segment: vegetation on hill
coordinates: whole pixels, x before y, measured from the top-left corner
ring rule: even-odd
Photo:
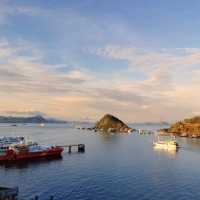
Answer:
[[[116,117],[110,114],[107,114],[97,122],[95,126],[95,129],[101,130],[107,132],[122,132],[127,133],[133,131],[133,129],[132,129],[122,121]]]
[[[170,128],[166,129],[161,129],[162,132],[167,133],[171,133],[178,136],[187,137],[200,137],[200,116],[196,116],[196,117],[184,119],[185,120],[177,122],[173,124],[172,124]]]

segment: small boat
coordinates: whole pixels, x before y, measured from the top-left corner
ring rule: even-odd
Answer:
[[[4,138],[0,138],[0,160],[1,162],[12,161],[25,160],[34,159],[45,158],[49,157],[60,156],[64,149],[62,147],[54,146],[42,146],[35,142],[26,142],[24,138],[25,137],[2,137]]]
[[[19,125],[15,124],[11,124],[12,127],[17,127]]]
[[[153,142],[153,146],[156,148],[171,150],[175,150],[179,148],[179,146],[175,138],[168,140],[161,140],[157,139],[159,140],[155,142]]]
[[[140,134],[144,134],[145,130],[143,129],[138,129],[138,133]]]
[[[188,137],[188,134],[184,132],[180,134],[180,137]]]

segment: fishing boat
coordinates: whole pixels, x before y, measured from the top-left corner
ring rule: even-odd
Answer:
[[[153,146],[156,148],[163,149],[172,150],[176,150],[180,147],[179,146],[175,138],[174,136],[174,138],[167,140],[161,140],[158,138],[159,139],[155,142],[153,142]]]
[[[0,138],[0,160],[1,162],[10,161],[26,160],[33,159],[45,158],[49,157],[60,156],[64,149],[62,147],[54,146],[47,146],[39,145],[38,143],[34,142],[25,142],[27,141],[23,138],[25,137],[2,137],[4,138]]]

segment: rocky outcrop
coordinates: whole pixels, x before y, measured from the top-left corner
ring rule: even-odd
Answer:
[[[100,130],[106,132],[114,132],[118,133],[116,132],[123,133],[129,133],[135,130],[131,128],[122,121],[114,116],[110,115],[111,114],[107,114],[96,123],[95,128],[96,130]]]
[[[165,134],[166,133],[171,133],[171,134],[183,137],[190,137],[195,138],[200,137],[200,116],[196,116],[198,117],[189,118],[182,121],[177,122],[171,125],[171,127],[166,129],[161,129],[160,131]]]

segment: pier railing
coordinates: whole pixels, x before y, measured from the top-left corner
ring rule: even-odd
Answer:
[[[81,152],[79,153],[84,152],[85,152],[85,144],[72,144],[68,145],[63,145],[58,147],[67,148],[68,149],[68,153],[71,153],[74,148],[76,148],[78,152]]]
[[[17,187],[15,188],[0,187],[0,200],[13,200],[17,199],[18,191],[19,191]]]
[[[35,196],[35,197],[30,200],[40,200],[38,196]],[[51,196],[50,195],[49,200],[57,200],[53,197],[55,196]]]

